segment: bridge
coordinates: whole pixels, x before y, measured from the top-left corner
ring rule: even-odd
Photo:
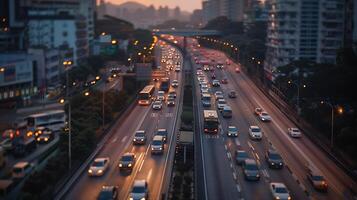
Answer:
[[[192,29],[153,29],[152,31],[154,35],[159,35],[164,34],[171,35],[188,37],[199,36],[218,36],[222,34],[220,31],[214,30],[193,29]]]

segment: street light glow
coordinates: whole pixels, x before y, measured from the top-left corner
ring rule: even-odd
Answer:
[[[2,66],[0,69],[0,72],[4,72],[5,70],[4,66],[3,68]]]

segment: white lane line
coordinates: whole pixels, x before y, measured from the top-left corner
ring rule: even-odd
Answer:
[[[235,140],[235,144],[238,146],[240,146],[240,143],[237,137]]]
[[[124,136],[126,137],[123,137],[121,141],[122,143],[125,142],[128,136]]]
[[[241,189],[239,185],[237,183],[236,188],[237,186],[237,190],[240,194],[241,190]]]
[[[152,168],[151,168],[148,173],[147,178],[146,179],[148,183],[150,179],[151,179],[152,173]]]
[[[234,180],[237,180],[237,176],[235,172],[233,172],[233,176]]]
[[[254,152],[255,150],[251,143],[250,142],[249,140],[248,142],[247,142],[250,147]]]
[[[228,149],[226,143],[224,146],[226,151]]]
[[[255,155],[258,161],[259,159],[260,161],[260,158],[258,154],[256,152]]]
[[[111,143],[115,143],[117,141],[118,137],[115,137],[111,142]]]
[[[230,163],[230,166],[233,170],[233,165],[234,164]]]
[[[231,158],[231,153],[229,152],[227,152],[227,156],[230,160]]]

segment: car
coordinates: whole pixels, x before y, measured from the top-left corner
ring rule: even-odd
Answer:
[[[12,140],[10,138],[6,138],[0,143],[0,147],[1,147],[7,152],[11,152],[13,149],[14,148]]]
[[[203,69],[205,71],[209,71],[210,70],[209,66],[204,66]]]
[[[163,154],[164,152],[164,143],[163,136],[157,135],[155,135],[152,142],[151,147],[151,153],[154,154]]]
[[[224,67],[224,65],[222,64],[217,64],[216,68],[217,67],[219,69],[223,69]]]
[[[244,176],[246,180],[258,181],[260,179],[260,175],[259,168],[255,160],[253,159],[247,158],[249,159],[245,159],[242,166],[243,166],[243,170]]]
[[[270,149],[266,152],[265,157],[269,167],[271,168],[275,168],[279,169],[283,168],[284,164],[283,160],[279,153],[276,150]]]
[[[153,80],[154,82],[158,82],[159,80],[159,78],[158,77],[154,77]]]
[[[232,63],[228,60],[226,60],[226,64],[229,65]]]
[[[236,73],[240,73],[240,68],[236,67],[235,70]]]
[[[209,89],[207,88],[201,88],[201,94],[208,93],[209,93]]]
[[[171,90],[170,92],[169,90],[168,97],[169,98],[171,97],[176,98],[177,96],[177,94],[175,90]]]
[[[237,137],[238,135],[238,130],[236,126],[228,126],[227,132],[227,136],[232,137]]]
[[[43,133],[36,138],[36,141],[39,143],[47,143],[51,141],[52,139],[53,141],[54,135],[52,131],[43,131]]]
[[[257,126],[250,126],[249,129],[249,135],[251,139],[260,140],[262,139],[262,133],[261,129]]]
[[[116,186],[102,186],[101,190],[98,196],[97,200],[116,200],[118,197],[118,187]]]
[[[106,171],[109,166],[110,159],[107,157],[103,158],[96,158],[89,168],[88,171],[88,175],[91,176],[102,176]]]
[[[152,106],[153,109],[156,110],[161,110],[162,108],[162,101],[158,100],[154,101],[154,102]]]
[[[270,182],[270,189],[272,196],[274,199],[285,200],[291,200],[291,198],[290,194],[285,185],[286,184],[276,182],[272,182],[271,184]]]
[[[236,98],[236,92],[233,90],[232,90],[228,93],[228,97],[231,98]]]
[[[216,75],[213,73],[211,76],[212,79],[216,79]]]
[[[254,111],[255,115],[258,115],[259,116],[262,111],[263,113],[263,109],[259,107],[255,108]]]
[[[34,168],[34,165],[28,162],[19,162],[15,164],[12,169],[12,178],[16,180],[22,179],[31,174]]]
[[[288,133],[291,137],[295,138],[299,138],[303,135],[302,134],[298,128],[288,128]]]
[[[137,132],[136,130],[133,140],[133,144],[145,144],[146,142],[146,134],[144,130],[138,130]]]
[[[148,199],[149,196],[148,185],[146,180],[135,180],[133,185],[132,190],[130,194],[130,200],[144,200]]]
[[[175,98],[173,97],[169,97],[167,100],[167,106],[170,107],[175,106]]]
[[[247,152],[243,150],[236,150],[235,153],[235,158],[236,162],[238,165],[242,165],[246,159],[250,158],[249,157]]]
[[[264,122],[268,122],[272,120],[271,117],[267,112],[264,111],[259,114],[259,119]]]
[[[125,153],[121,158],[119,162],[119,170],[123,171],[127,170],[131,172],[134,167],[136,161],[136,157],[134,153],[127,152],[129,153]]]
[[[217,104],[218,111],[219,109],[220,111],[224,109],[223,108],[227,105],[225,99],[221,98],[222,99],[218,99]]]
[[[168,134],[166,129],[158,129],[156,133],[156,135],[162,136],[163,138],[163,140],[166,144],[167,140],[167,136]]]
[[[327,182],[322,174],[319,170],[314,167],[310,166],[308,166],[307,178],[310,183],[311,183],[315,190],[322,192],[327,192],[328,188],[328,186]]]
[[[217,87],[221,86],[220,85],[220,82],[217,80],[213,80],[212,82],[212,86]]]
[[[165,92],[163,91],[158,91],[156,100],[164,101],[165,99]]]
[[[221,78],[221,83],[223,84],[227,84],[228,83],[228,79],[227,78],[223,78],[222,80]]]
[[[224,98],[223,93],[222,91],[216,91],[215,94],[215,98],[217,102],[219,99],[223,99]]]
[[[179,86],[178,80],[173,80],[171,84],[171,86],[175,88]]]
[[[181,68],[180,67],[176,67],[175,70],[175,72],[180,72]]]
[[[40,126],[41,127],[37,127],[34,133],[34,134],[36,138],[40,136],[41,134],[46,133],[52,132],[52,130],[46,127]]]

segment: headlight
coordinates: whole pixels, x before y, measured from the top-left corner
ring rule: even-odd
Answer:
[[[261,176],[258,174],[255,176],[258,178]]]
[[[288,200],[291,200],[291,197],[289,195]]]
[[[160,147],[159,150],[162,150],[162,147]]]
[[[37,138],[37,141],[40,141],[40,138]]]
[[[92,174],[90,173],[92,173],[94,172],[90,169],[89,168],[88,173]]]
[[[151,149],[154,150],[153,146]]]
[[[122,167],[122,164],[120,162],[119,167]]]
[[[141,141],[144,141],[144,139],[141,139]]]
[[[44,138],[45,141],[48,141],[48,138]]]
[[[275,199],[279,200],[281,198],[279,197],[275,197]],[[289,198],[288,197],[288,199],[289,199]]]
[[[141,198],[140,200],[145,200],[145,198]]]
[[[275,165],[276,164],[272,162],[271,165]]]
[[[129,162],[128,167],[131,167],[133,165],[130,163]]]
[[[103,173],[103,170],[98,170],[99,175],[100,174]]]
[[[283,165],[283,163],[279,163],[279,165]]]
[[[134,141],[136,141],[135,137],[133,140]]]

